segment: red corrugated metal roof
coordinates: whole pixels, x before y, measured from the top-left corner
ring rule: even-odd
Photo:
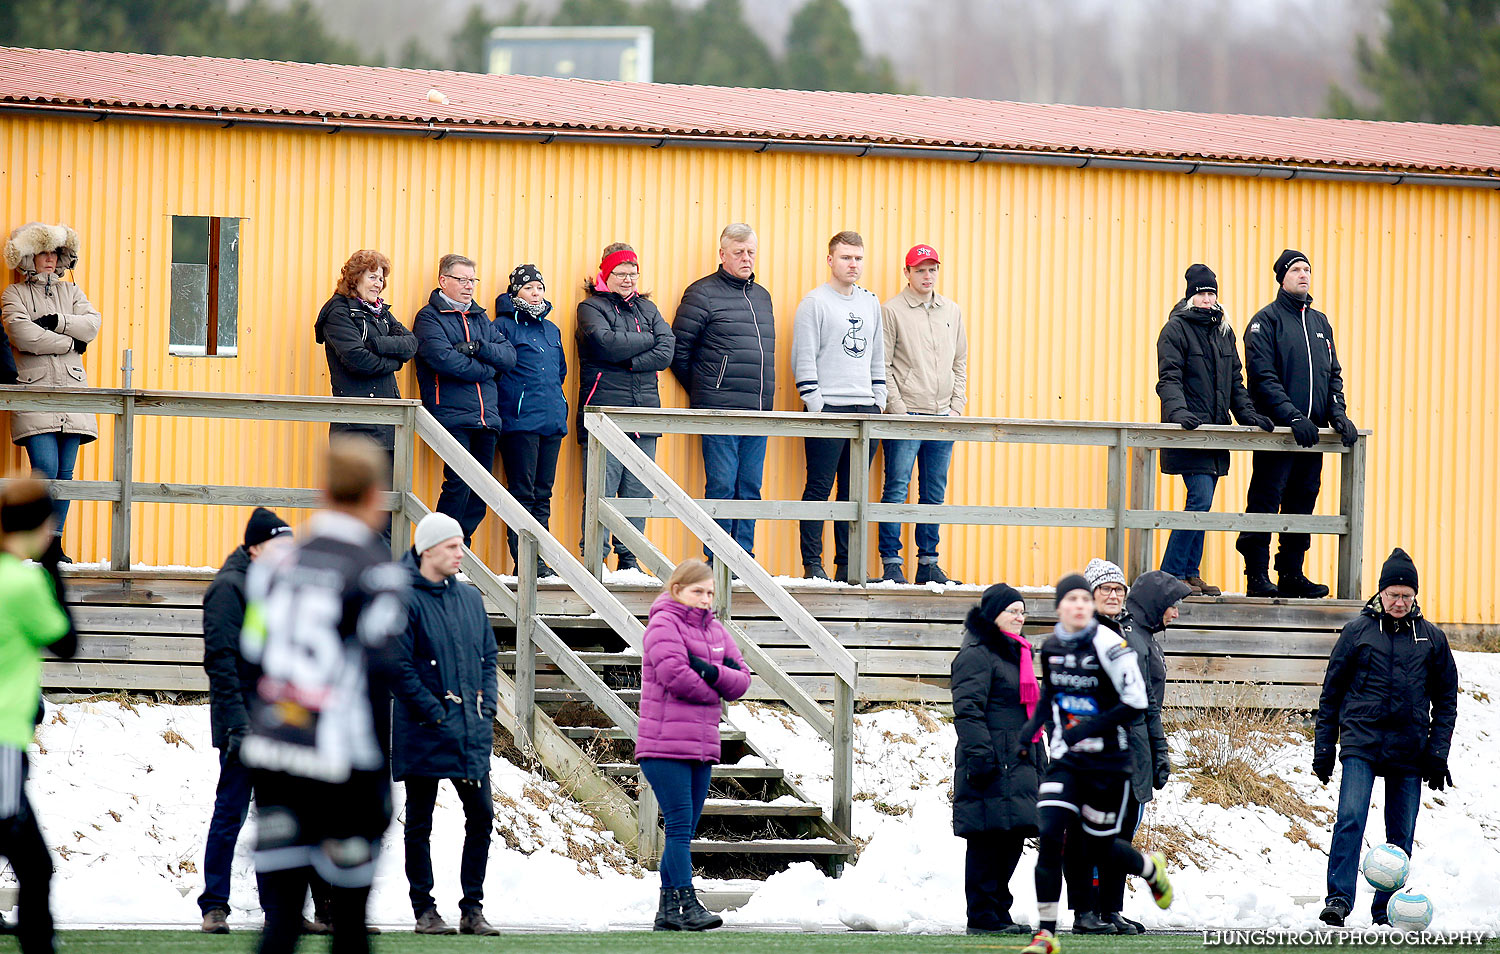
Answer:
[[[1500,173],[1500,127],[1491,127],[1206,114],[895,95],[678,86],[196,57],[0,48],[0,105],[43,104],[330,119],[397,125],[429,124],[644,135],[652,134],[1098,154],[1110,156],[1334,166],[1453,173]],[[430,88],[445,94],[447,103],[428,102]]]

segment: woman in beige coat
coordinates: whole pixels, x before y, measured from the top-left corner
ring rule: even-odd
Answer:
[[[20,276],[0,294],[0,316],[14,352],[19,385],[36,389],[79,388],[88,386],[81,357],[100,331],[102,318],[75,283],[62,280],[61,274],[77,265],[79,244],[77,233],[67,226],[32,222],[13,230],[4,248],[5,263]],[[95,415],[46,411],[13,412],[10,426],[13,442],[26,448],[35,476],[47,479],[71,479],[80,445],[97,439]],[[70,502],[56,501],[56,532],[60,538]]]

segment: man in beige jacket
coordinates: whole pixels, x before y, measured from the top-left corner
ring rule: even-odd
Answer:
[[[923,244],[910,249],[905,259],[906,288],[882,305],[888,397],[885,412],[889,414],[960,416],[966,407],[967,338],[960,307],[934,290],[941,263],[933,247]],[[884,440],[885,470],[881,503],[906,503],[914,466],[919,468],[918,503],[940,506],[944,501],[952,450],[951,440]],[[948,578],[938,563],[939,526],[923,523],[914,529],[919,559],[914,583],[959,583]],[[884,580],[906,584],[901,553],[901,523],[880,523],[878,537]]]

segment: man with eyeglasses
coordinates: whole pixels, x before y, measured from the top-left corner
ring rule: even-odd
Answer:
[[[1313,772],[1325,786],[1333,776],[1336,750],[1342,767],[1337,814],[1330,842],[1326,902],[1319,919],[1332,926],[1343,926],[1355,899],[1365,827],[1376,777],[1385,777],[1385,840],[1411,854],[1423,782],[1437,792],[1454,783],[1447,764],[1457,713],[1458,676],[1453,655],[1443,631],[1425,619],[1416,601],[1419,573],[1406,551],[1396,547],[1381,568],[1378,593],[1369,600],[1357,618],[1343,627],[1327,666],[1315,724]],[[1370,908],[1374,925],[1389,925],[1386,907],[1392,892],[1376,891]]]
[[[501,428],[496,377],[516,366],[516,350],[475,300],[479,280],[473,260],[450,252],[439,261],[438,285],[414,320],[413,331],[419,341],[415,366],[423,405],[486,471],[491,471]],[[487,510],[485,502],[447,465],[436,510],[459,521],[466,548]]]

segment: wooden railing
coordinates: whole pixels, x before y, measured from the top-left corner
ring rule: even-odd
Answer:
[[[1270,434],[1251,427],[1204,426],[1190,432],[1174,424],[1021,420],[1012,419],[656,409],[588,407],[585,420],[590,430],[589,468],[604,468],[590,421],[608,420],[616,431],[673,434],[718,434],[842,438],[852,441],[850,461],[867,461],[875,442],[882,439],[949,440],[960,442],[1098,446],[1107,451],[1105,507],[1022,507],[1005,505],[880,503],[869,501],[869,467],[851,467],[850,501],[732,500],[692,500],[699,511],[712,518],[850,520],[850,567],[865,568],[873,522],[894,522],[963,525],[1036,526],[1105,529],[1105,556],[1134,576],[1154,567],[1151,531],[1177,529],[1328,534],[1338,535],[1336,595],[1344,599],[1361,598],[1367,430],[1352,447],[1344,447],[1335,431],[1321,430],[1315,447],[1301,449],[1284,428]],[[1156,509],[1157,453],[1163,449],[1262,451],[1335,454],[1341,457],[1338,515],[1300,515],[1194,512]],[[612,513],[599,506],[598,489],[603,482],[586,473],[585,512],[615,529],[624,517],[681,518],[682,503],[668,499],[647,481],[657,498],[608,498]]]

